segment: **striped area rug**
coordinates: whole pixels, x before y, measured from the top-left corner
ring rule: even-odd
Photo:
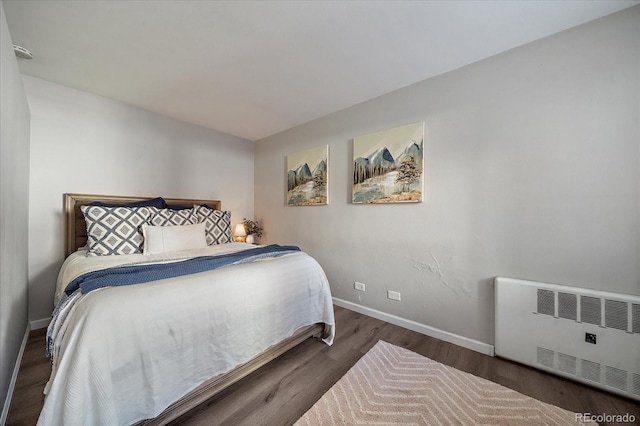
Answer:
[[[487,380],[442,364],[405,349],[380,341],[366,354],[298,421],[295,425],[388,425],[393,424],[416,425],[578,425],[575,413],[547,404]]]

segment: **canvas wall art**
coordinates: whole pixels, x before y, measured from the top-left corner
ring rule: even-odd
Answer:
[[[424,171],[424,123],[415,123],[378,132],[354,138],[353,147],[354,162],[353,171],[353,203],[414,203],[423,201]]]
[[[324,205],[328,204],[328,175],[329,166],[328,163],[328,145],[327,145],[292,154],[287,156],[287,205],[292,206],[315,205]]]

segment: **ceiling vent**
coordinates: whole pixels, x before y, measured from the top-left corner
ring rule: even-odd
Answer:
[[[13,45],[13,47],[15,54],[18,58],[27,59],[29,60],[33,58],[33,57],[32,53],[28,50],[22,47],[17,45]]]

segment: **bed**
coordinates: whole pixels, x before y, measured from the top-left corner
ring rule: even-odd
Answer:
[[[213,244],[179,251],[93,256],[91,243],[87,249],[87,223],[93,226],[82,210],[92,202],[123,204],[151,200],[145,197],[100,196],[81,194],[64,194],[66,231],[65,246],[67,257],[59,274],[56,292],[57,307],[48,333],[47,344],[52,356],[52,375],[45,389],[46,399],[38,424],[166,424],[310,337],[332,344],[335,326],[331,296],[326,276],[315,260],[293,246],[257,246],[241,243]],[[163,199],[174,209],[188,209],[203,206],[222,214],[220,200]],[[216,269],[194,269],[186,275],[174,274],[173,270],[197,267],[215,262]],[[178,231],[201,224],[170,228],[162,226],[153,229]],[[129,274],[143,279],[130,285],[120,285],[130,278]],[[91,287],[101,279],[107,279],[108,286]],[[148,273],[163,275],[145,283]],[[150,233],[145,244],[155,245]]]

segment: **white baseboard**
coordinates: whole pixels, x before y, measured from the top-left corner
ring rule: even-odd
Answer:
[[[14,392],[18,374],[20,368],[21,362],[28,339],[29,335],[30,329],[29,325],[27,325],[26,331],[17,357],[12,376],[10,382],[7,394],[0,419],[0,425],[5,425],[7,419],[11,401]]]
[[[475,351],[490,356],[495,356],[495,351],[494,346],[469,338],[451,333],[391,314],[386,313],[354,303],[333,297],[333,303],[338,306],[366,315],[370,316],[407,329]]]
[[[30,328],[31,330],[35,330],[48,327],[49,324],[51,320],[51,318],[46,318],[42,319],[30,321]]]

